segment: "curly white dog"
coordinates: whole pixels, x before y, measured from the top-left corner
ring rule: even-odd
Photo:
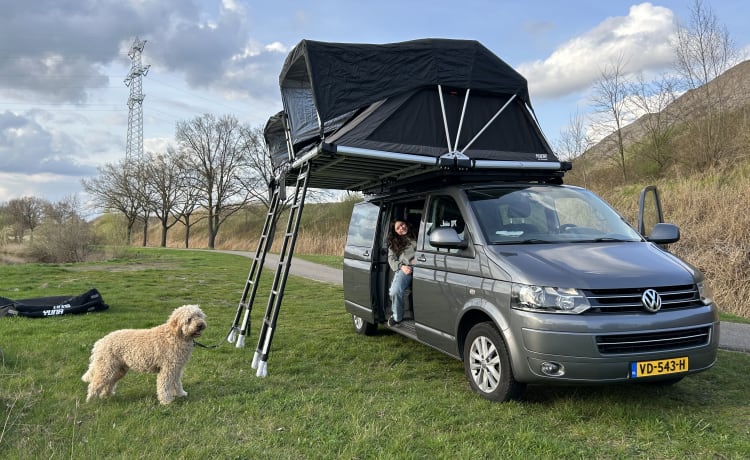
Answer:
[[[184,367],[191,356],[194,345],[194,338],[200,336],[207,325],[205,315],[198,305],[185,305],[174,310],[166,323],[150,329],[125,329],[112,332],[96,342],[93,347],[88,370],[82,377],[83,382],[89,382],[87,397],[87,402],[93,398],[114,395],[117,383],[131,369],[141,372],[157,373],[157,396],[160,404],[169,404],[174,398],[187,396],[181,381]]]

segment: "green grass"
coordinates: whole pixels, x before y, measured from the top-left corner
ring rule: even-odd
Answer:
[[[19,298],[82,293],[92,287],[98,288],[111,309],[98,313],[40,319],[0,318],[0,458],[124,458],[189,459],[276,458],[524,458],[581,458],[740,459],[750,457],[750,391],[745,374],[750,365],[750,355],[721,351],[715,368],[666,388],[641,385],[566,387],[530,386],[523,401],[501,404],[491,403],[470,392],[459,361],[385,330],[373,338],[356,335],[344,310],[342,288],[290,277],[273,343],[267,378],[257,378],[249,365],[257,339],[257,330],[268,295],[269,272],[263,276],[252,317],[253,328],[244,350],[222,342],[232,322],[250,264],[246,257],[202,251],[132,250],[121,260],[75,265],[8,265],[0,267],[0,297]],[[150,327],[164,321],[173,308],[185,303],[201,303],[210,325],[200,342],[223,345],[213,349],[196,348],[182,379],[189,396],[162,407],[155,398],[155,375],[130,373],[119,383],[117,396],[85,404],[86,385],[81,379],[93,341],[116,328]]]

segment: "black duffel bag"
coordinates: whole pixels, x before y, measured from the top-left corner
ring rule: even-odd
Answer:
[[[78,296],[58,296],[13,300],[2,297],[0,297],[0,316],[14,316],[37,317],[59,316],[65,314],[78,314],[106,310],[108,306],[97,289],[92,289]]]

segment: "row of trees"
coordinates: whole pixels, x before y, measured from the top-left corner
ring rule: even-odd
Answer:
[[[727,115],[732,110],[728,86],[715,79],[740,61],[740,56],[725,26],[721,25],[711,9],[700,0],[695,0],[692,6],[689,21],[678,28],[674,44],[674,64],[670,72],[652,80],[645,79],[643,75],[632,75],[627,73],[628,56],[620,56],[613,61],[605,64],[592,88],[591,105],[593,116],[586,117],[577,112],[571,116],[569,127],[562,132],[557,149],[566,160],[577,159],[577,167],[582,168],[583,180],[587,183],[586,158],[584,154],[597,144],[597,151],[604,153],[620,171],[623,183],[629,180],[628,150],[639,160],[644,160],[657,175],[662,173],[677,160],[674,142],[678,129],[689,131],[700,154],[690,158],[693,167],[699,170],[721,164],[733,156],[732,137],[728,135]],[[678,96],[689,92],[692,96],[682,104],[675,103]],[[638,124],[627,126],[638,118]]]
[[[28,254],[32,259],[42,262],[79,262],[87,259],[95,239],[89,224],[79,213],[80,206],[75,195],[54,203],[37,197],[26,196],[11,200],[0,206],[0,246],[12,241],[19,243],[27,241],[29,249]]]
[[[130,245],[135,223],[143,222],[143,245],[147,245],[148,223],[154,216],[161,226],[161,247],[166,246],[168,230],[180,222],[185,226],[185,247],[189,246],[190,228],[206,218],[208,231],[208,247],[213,249],[221,226],[229,217],[241,209],[248,209],[250,204],[264,204],[258,209],[267,209],[269,185],[279,172],[271,163],[268,149],[264,140],[262,128],[243,125],[232,115],[217,117],[210,113],[190,120],[179,122],[176,127],[176,147],[169,147],[165,153],[147,153],[141,158],[126,158],[115,164],[107,164],[100,168],[100,175],[83,182],[83,187],[92,197],[97,207],[103,210],[123,214],[127,223],[127,240]]]

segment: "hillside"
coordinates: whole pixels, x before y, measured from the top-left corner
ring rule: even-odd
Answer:
[[[711,94],[724,95],[721,105],[726,112],[743,121],[743,130],[747,125],[747,117],[750,110],[750,60],[746,60],[728,70],[704,87],[687,91],[678,97],[662,111],[659,115],[670,114],[661,118],[669,128],[679,133],[686,123],[701,116],[701,91],[707,91]],[[631,149],[643,141],[648,129],[649,120],[655,116],[651,114],[645,114],[621,130],[626,150]],[[586,159],[595,162],[610,158],[616,154],[616,134],[612,133],[585,152]],[[692,133],[682,133],[690,138]]]

